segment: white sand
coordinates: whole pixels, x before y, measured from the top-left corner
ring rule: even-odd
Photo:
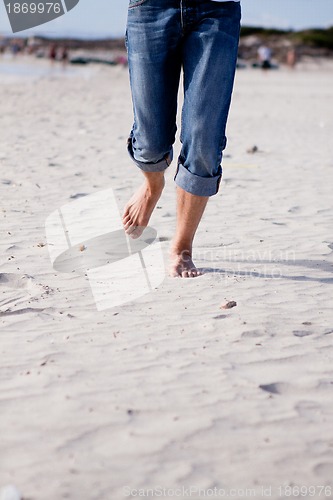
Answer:
[[[166,278],[156,291],[119,307],[97,312],[87,281],[78,275],[53,271],[47,250],[44,225],[47,217],[78,193],[90,194],[112,187],[122,208],[142,177],[128,158],[125,146],[132,119],[127,73],[123,68],[78,69],[73,75],[45,74],[37,79],[22,79],[0,86],[0,194],[1,198],[0,325],[1,329],[0,458],[0,486],[15,485],[28,500],[104,500],[126,498],[125,488],[225,488],[225,498],[247,498],[251,494],[229,492],[230,488],[255,488],[255,498],[265,498],[260,486],[271,487],[270,499],[289,498],[286,485],[333,486],[333,323],[332,300],[333,270],[333,225],[332,194],[333,168],[332,68],[324,65],[317,70],[307,65],[294,72],[283,70],[266,74],[252,69],[238,72],[228,133],[229,141],[224,164],[224,180],[219,194],[211,199],[196,238],[196,264],[207,269],[205,276],[191,280]],[[175,161],[168,171],[166,189],[150,222],[162,238],[165,255],[175,224]],[[234,299],[238,307],[223,311],[220,306]],[[318,490],[305,498],[328,498]],[[256,144],[261,152],[251,155],[245,151]],[[193,492],[192,499],[205,497]]]

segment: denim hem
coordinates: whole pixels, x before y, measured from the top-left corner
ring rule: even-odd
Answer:
[[[194,195],[201,196],[211,196],[217,194],[222,177],[222,173],[212,177],[202,177],[192,173],[188,170],[180,163],[179,163],[174,179],[177,185],[177,186]]]
[[[171,163],[173,158],[173,153],[172,149],[166,154],[164,156],[160,161],[154,163],[144,162],[135,159],[133,150],[132,145],[132,140],[129,136],[127,143],[127,149],[129,154],[131,158],[138,167],[142,170],[146,172],[161,172],[167,169]]]

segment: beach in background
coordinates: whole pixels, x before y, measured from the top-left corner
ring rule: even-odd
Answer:
[[[0,350],[2,358],[0,405],[0,488],[13,484],[26,500],[105,500],[139,496],[138,491],[159,487],[168,489],[168,497],[181,488],[201,488],[191,495],[198,500],[211,488],[226,491],[225,498],[259,498],[287,499],[302,485],[305,498],[333,497],[333,350],[332,343],[333,231],[332,191],[333,173],[332,61],[323,58],[304,60],[293,69],[282,66],[276,72],[250,68],[237,71],[220,192],[211,199],[196,236],[194,260],[206,273],[193,280],[166,278],[156,289],[131,302],[98,312],[87,278],[72,272],[62,273],[52,268],[45,233],[46,218],[62,206],[111,187],[120,211],[142,178],[126,153],[126,141],[133,121],[127,70],[123,65],[51,66],[49,61],[20,57],[16,60],[0,58],[0,256]],[[165,258],[176,220],[175,207],[175,160],[166,173],[166,188],[150,221],[159,233]],[[177,137],[175,159],[181,148]]]

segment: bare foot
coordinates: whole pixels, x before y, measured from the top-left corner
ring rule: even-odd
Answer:
[[[175,277],[181,277],[185,278],[201,276],[202,272],[198,270],[194,264],[192,259],[191,252],[187,250],[180,251],[176,249],[170,249],[170,261],[169,272],[170,276]]]
[[[140,237],[148,223],[152,213],[163,190],[165,181],[163,172],[145,173],[146,180],[129,201],[125,207],[122,219],[125,231],[129,235],[134,239]]]

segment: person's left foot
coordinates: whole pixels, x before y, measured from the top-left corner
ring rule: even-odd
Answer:
[[[193,262],[191,252],[187,250],[180,251],[175,248],[171,248],[169,253],[170,257],[169,275],[173,277],[179,277],[188,278],[201,276],[202,272],[197,269]]]

